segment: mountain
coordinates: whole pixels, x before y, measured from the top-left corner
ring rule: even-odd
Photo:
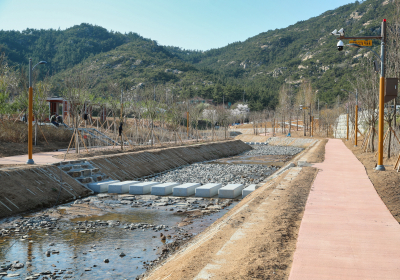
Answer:
[[[347,48],[342,52],[338,52],[336,46],[337,40],[329,32],[344,27],[347,36],[367,36],[380,34],[380,25],[383,18],[388,18],[388,25],[392,16],[393,6],[392,0],[367,0],[346,5],[285,28],[267,31],[242,42],[236,42],[224,47],[203,52],[183,49],[171,46],[161,46],[155,41],[144,38],[135,33],[123,34],[88,24],[83,24],[64,30],[50,30],[0,31],[0,52],[5,52],[12,65],[25,65],[31,56],[34,61],[45,60],[49,62],[47,66],[38,68],[42,77],[47,70],[56,84],[60,85],[63,78],[72,72],[83,69],[88,71],[94,75],[92,91],[98,95],[107,94],[107,85],[110,80],[117,80],[126,88],[132,88],[141,83],[148,84],[162,84],[172,88],[176,94],[185,97],[200,96],[204,98],[211,98],[220,103],[224,101],[233,103],[244,99],[248,101],[252,109],[261,110],[266,107],[274,107],[277,103],[277,94],[283,83],[291,83],[295,92],[304,78],[310,80],[321,102],[332,104],[338,96],[345,98],[342,88],[349,88],[349,81],[354,74],[365,50]],[[374,48],[378,51],[378,41],[374,41]]]

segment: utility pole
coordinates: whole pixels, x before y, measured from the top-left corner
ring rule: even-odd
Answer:
[[[312,104],[310,101],[310,106],[309,110],[310,114],[310,136],[313,137],[312,133],[313,131],[312,132],[313,128],[313,122],[312,113],[311,104]]]
[[[33,116],[33,98],[32,77],[32,60],[30,57],[29,62],[29,83],[28,104],[29,102],[28,109],[28,137],[28,159],[27,164],[34,164],[34,161],[32,156],[33,152],[32,142],[32,136],[33,128],[32,130]]]
[[[318,100],[318,123],[319,133],[320,131],[320,112],[319,101],[319,97]]]
[[[189,141],[189,100],[187,103],[187,138]]]
[[[382,39],[381,40],[381,75],[380,80],[379,103],[379,135],[378,140],[379,138],[378,153],[378,162],[376,168],[376,170],[384,171],[385,169],[383,162],[383,138],[384,130],[384,107],[385,73],[385,55],[386,33],[386,19],[384,19],[382,23],[381,34]]]
[[[122,151],[124,147],[122,146],[124,145],[123,140],[123,134],[122,130],[123,120],[123,91],[121,88],[121,98],[120,103],[121,105],[120,120],[121,138],[121,149]]]
[[[151,146],[153,146],[154,142],[154,117],[153,113],[155,112],[151,112],[152,115],[151,120],[152,120],[151,125]],[[153,95],[154,107],[155,105],[156,97],[155,86],[154,84],[153,89]]]
[[[349,139],[349,108],[347,105],[347,142]]]
[[[358,129],[358,89],[356,89],[356,97],[355,114],[355,145],[353,146],[357,147]]]
[[[37,65],[41,64],[45,64],[48,62],[44,61],[41,61],[34,66],[32,68],[32,60],[33,59],[29,58],[29,81],[28,102],[28,159],[26,163],[29,164],[34,164],[33,156],[33,150],[32,143],[33,145],[32,135],[33,129],[32,125],[33,121],[33,97],[32,76],[32,72]]]
[[[306,117],[305,110],[303,107],[303,111],[304,117],[303,126],[304,136],[306,136]]]
[[[341,41],[339,41],[337,46],[339,50],[343,50],[344,43],[340,40],[357,40],[363,39],[366,40],[379,39],[381,42],[381,55],[376,54],[373,50],[367,47],[357,44],[349,44],[349,46],[360,48],[367,48],[375,54],[380,58],[381,65],[380,76],[379,99],[379,118],[378,122],[379,126],[378,141],[378,156],[376,170],[381,171],[385,170],[383,163],[383,153],[384,121],[384,108],[385,86],[385,56],[386,34],[386,19],[383,19],[381,26],[381,36],[374,36],[352,37],[345,37],[343,29],[339,30],[338,34],[336,30],[331,34],[338,36],[337,39]],[[358,129],[354,129],[357,136]],[[355,105],[358,111],[358,104]],[[355,142],[356,146],[358,144]]]

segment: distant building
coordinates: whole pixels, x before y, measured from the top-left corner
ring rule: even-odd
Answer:
[[[50,97],[45,101],[49,102],[49,118],[56,113],[61,116],[62,116],[64,120],[68,115],[69,106],[69,102],[63,98],[61,97]]]

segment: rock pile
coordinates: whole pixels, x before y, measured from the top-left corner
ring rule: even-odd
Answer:
[[[233,183],[238,183],[246,185],[254,183],[256,184],[260,182],[277,170],[278,167],[267,166],[252,164],[237,164],[233,165],[225,164],[197,163],[184,167],[181,169],[171,171],[159,176],[148,179],[150,181],[156,181],[162,183],[170,182],[187,183],[199,183],[203,184],[212,183],[220,183],[224,184]]]
[[[245,155],[252,155],[256,156],[269,155],[282,155],[293,156],[299,153],[305,149],[297,147],[291,146],[278,146],[258,145],[252,145],[253,150],[248,151],[242,154]]]

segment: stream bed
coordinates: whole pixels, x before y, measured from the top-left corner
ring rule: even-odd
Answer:
[[[0,279],[116,279],[140,279],[142,274],[165,259],[182,245],[201,232],[222,216],[239,202],[241,198],[231,199],[187,197],[163,197],[150,195],[108,194],[99,194],[80,199],[74,202],[43,210],[29,215],[13,217],[0,221]],[[262,146],[241,155],[205,163],[194,164],[149,180],[160,181],[178,181],[187,182],[188,178],[203,184],[209,182],[250,184],[260,182],[277,170],[294,155],[303,150],[298,148],[288,150],[287,148]]]

